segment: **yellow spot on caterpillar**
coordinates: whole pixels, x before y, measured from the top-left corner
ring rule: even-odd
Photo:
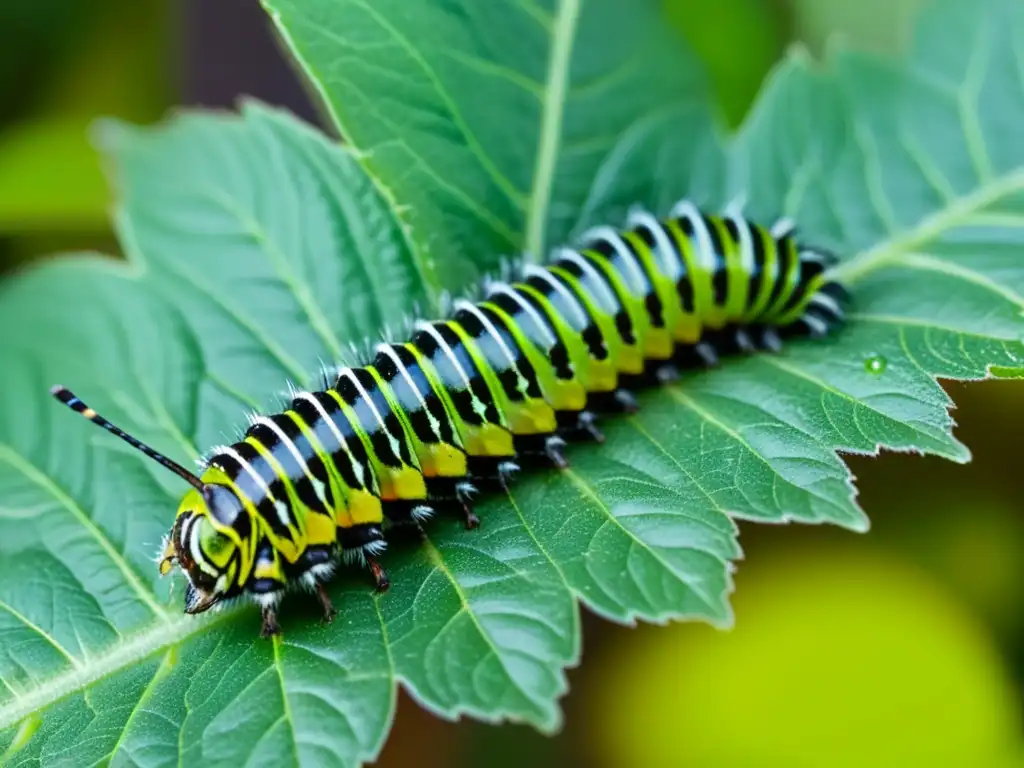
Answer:
[[[557,380],[552,388],[548,399],[553,409],[558,410],[580,411],[585,407],[587,400],[587,390],[576,380],[571,381]]]
[[[642,350],[636,346],[631,345],[629,346],[623,346],[619,358],[619,370],[624,373],[631,374],[639,374],[643,372],[645,363]]]
[[[427,495],[426,486],[422,473],[411,467],[404,467],[399,470],[391,470],[394,490],[399,499],[424,499]]]
[[[510,404],[507,415],[512,433],[516,435],[543,434],[554,432],[557,428],[557,422],[554,411],[547,403],[542,400],[532,399],[524,403],[516,403]]]
[[[486,424],[480,429],[481,440],[485,450],[485,455],[494,456],[514,456],[515,452],[512,435],[509,431],[496,425]]]
[[[276,560],[263,560],[258,563],[253,573],[255,579],[268,579],[280,582],[284,581],[283,575],[278,562]]]
[[[464,477],[467,473],[466,454],[459,449],[446,443],[441,443],[429,446],[430,460],[436,476],[449,477]]]
[[[645,356],[650,359],[661,360],[668,360],[673,355],[674,349],[674,343],[670,333],[662,329],[655,329],[651,328],[645,340]]]
[[[590,392],[607,392],[614,391],[618,384],[618,372],[610,359],[600,360],[592,359],[589,361],[590,375]]]
[[[353,489],[349,497],[348,511],[351,522],[345,526],[346,521],[338,520],[338,526],[343,527],[368,523],[380,523],[383,519],[383,513],[380,500],[371,493],[363,489]]]
[[[98,415],[94,409],[87,407],[82,412],[85,417],[91,420],[93,419]]]
[[[673,330],[673,337],[676,342],[682,344],[694,344],[701,340],[701,325],[694,315],[684,315]]]
[[[334,543],[336,539],[336,525],[334,520],[329,517],[319,513],[313,512],[306,518],[306,539],[307,545],[329,545]]]

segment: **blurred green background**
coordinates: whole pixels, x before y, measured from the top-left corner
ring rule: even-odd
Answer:
[[[725,634],[700,625],[622,628],[585,616],[584,664],[571,672],[564,731],[555,739],[544,738],[525,727],[440,722],[403,697],[394,731],[378,764],[385,766],[636,766],[933,766],[1003,768],[1024,767],[1024,494],[1019,435],[1024,433],[1024,392],[1020,381],[947,386],[957,403],[958,434],[976,456],[968,467],[916,456],[851,457],[863,504],[875,523],[867,537],[830,529],[743,525],[741,540],[747,555],[737,574],[736,629]],[[278,50],[255,0],[3,0],[0,4],[0,266],[0,274],[60,250],[93,248],[117,254],[107,219],[109,193],[88,136],[89,123],[100,114],[152,123],[176,105],[230,107],[239,94],[250,94],[320,123],[295,75]],[[835,33],[871,50],[896,53],[906,44],[916,0],[667,0],[669,17],[706,61],[726,116],[734,124],[742,118],[768,69],[794,40],[818,52]]]

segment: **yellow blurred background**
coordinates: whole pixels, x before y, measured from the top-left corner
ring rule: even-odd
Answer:
[[[623,628],[585,616],[584,664],[571,672],[565,727],[557,738],[545,738],[524,727],[440,722],[403,697],[394,730],[379,763],[386,766],[657,766],[744,767],[865,766],[1007,768],[1024,766],[1024,492],[1019,435],[1024,434],[1024,392],[1020,381],[947,386],[957,403],[958,436],[974,451],[974,463],[961,467],[932,458],[886,455],[879,460],[850,458],[864,505],[875,525],[866,537],[826,528],[743,526],[741,542],[747,554],[737,573],[736,628],[725,633],[700,625]],[[87,135],[90,121],[103,114],[152,123],[174,105],[231,106],[239,94],[253,95],[317,121],[304,90],[274,43],[255,0],[3,0],[0,11],[0,273],[59,250],[94,248],[117,253],[106,217],[110,194]],[[894,52],[906,44],[909,19],[924,0],[668,0],[670,17],[708,64],[725,112],[733,123],[741,119],[765,72],[794,39],[817,50],[836,32],[871,50]]]

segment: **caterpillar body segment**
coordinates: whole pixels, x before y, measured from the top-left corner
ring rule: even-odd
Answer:
[[[410,323],[406,342],[389,337],[374,348],[367,365],[340,368],[319,392],[291,391],[289,407],[275,415],[254,415],[242,440],[214,450],[199,477],[113,426],[66,389],[54,388],[55,397],[174,471],[192,485],[181,503],[160,558],[161,574],[180,567],[188,582],[184,611],[197,614],[234,597],[251,596],[263,607],[263,635],[279,632],[275,609],[288,588],[299,586],[315,593],[328,619],[335,613],[324,587],[341,562],[360,562],[370,570],[378,591],[388,588],[388,578],[378,559],[386,547],[385,532],[395,525],[419,525],[438,512],[457,511],[471,528],[479,523],[471,504],[478,492],[503,489],[525,465],[567,466],[565,447],[574,441],[604,441],[596,422],[598,414],[633,412],[637,407],[634,390],[676,380],[683,369],[716,365],[721,355],[779,350],[785,337],[825,335],[841,325],[848,294],[825,274],[835,257],[825,251],[799,242],[790,221],[767,228],[742,218],[734,207],[721,216],[705,213],[683,200],[663,220],[637,208],[631,211],[624,231],[599,226],[585,233],[576,247],[559,249],[546,266],[523,266],[481,286],[473,300],[452,300],[446,319]]]

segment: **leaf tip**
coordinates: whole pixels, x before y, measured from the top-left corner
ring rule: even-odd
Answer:
[[[869,532],[871,528],[871,522],[869,517],[862,511],[858,509],[857,512],[858,512],[857,516],[842,526],[854,532],[863,534]]]
[[[972,461],[973,455],[969,447],[959,441],[954,440],[953,448],[946,456],[952,461],[959,464],[967,464]]]
[[[730,631],[735,628],[736,623],[734,610],[731,603],[723,596],[722,604],[719,610],[716,606],[716,611],[713,615],[709,615],[706,620],[714,628],[721,631]]]
[[[543,714],[543,719],[535,723],[537,730],[544,735],[549,737],[557,735],[562,729],[564,725],[564,715],[561,707],[556,704]]]

